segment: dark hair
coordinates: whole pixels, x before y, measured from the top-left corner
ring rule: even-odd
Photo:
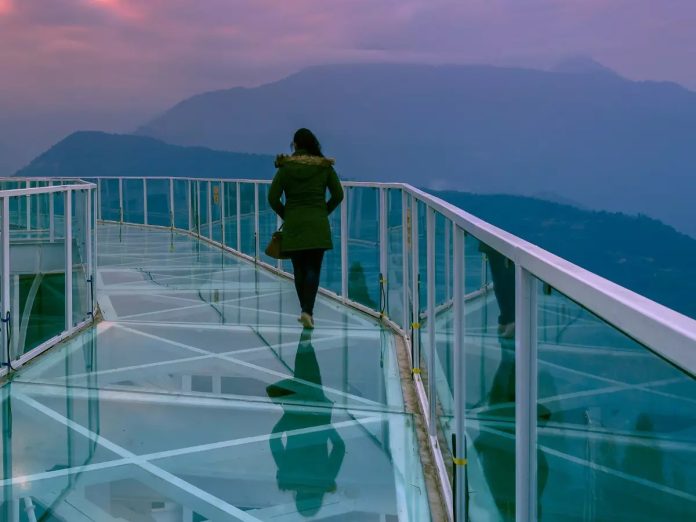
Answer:
[[[295,148],[305,151],[310,155],[323,157],[320,144],[316,136],[307,128],[300,128],[294,133],[293,142],[295,144]]]

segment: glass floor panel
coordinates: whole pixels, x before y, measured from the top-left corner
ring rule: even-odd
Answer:
[[[32,362],[3,387],[3,463],[0,493],[0,520],[173,522],[299,520],[363,521],[431,520],[413,420],[404,407],[393,336],[374,320],[320,296],[316,307],[317,329],[304,332],[296,319],[299,312],[292,282],[257,269],[252,264],[184,235],[135,227],[106,225],[99,228],[99,302],[104,321]]]

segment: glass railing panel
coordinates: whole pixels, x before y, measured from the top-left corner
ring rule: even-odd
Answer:
[[[123,203],[124,221],[128,223],[139,224],[144,224],[144,191],[142,178],[123,178]]]
[[[696,381],[693,376],[677,368],[559,292],[540,283],[537,308],[538,326],[538,472],[539,520],[621,520],[642,521],[667,520],[696,520],[696,424]]]
[[[171,226],[170,189],[169,179],[147,179],[147,208],[148,212],[147,219],[147,223],[151,225],[162,226]]]
[[[31,197],[31,211],[30,228],[34,233],[35,237],[49,237],[50,221],[50,199],[51,195],[47,193],[42,194],[36,194]]]
[[[403,303],[403,290],[405,282],[403,267],[403,250],[404,230],[402,224],[402,189],[387,189],[387,272],[386,276],[387,282],[387,313],[390,318],[406,330],[408,325],[404,324]]]
[[[348,201],[348,297],[353,300],[374,310],[378,310],[380,305],[379,284],[379,211],[378,190],[374,188],[360,187],[350,187]]]
[[[189,190],[189,180],[174,179],[174,227],[184,230],[189,230],[190,225],[189,220],[190,195]]]
[[[8,331],[10,350],[13,360],[60,333],[65,329],[65,252],[64,203],[65,193],[55,193],[54,198],[56,228],[52,242],[49,237],[28,240],[24,230],[13,230],[10,234],[9,308],[11,313]],[[24,196],[10,199],[22,199],[26,201]]]
[[[91,308],[91,302],[88,265],[89,261],[87,247],[87,191],[72,191],[72,246],[72,278],[73,292],[72,326],[74,326],[88,319]]]
[[[417,317],[415,321],[421,326],[414,331],[414,336],[418,336],[419,351],[420,355],[418,365],[422,371],[421,375],[425,385],[425,390],[430,401],[429,372],[429,362],[427,358],[429,351],[429,331],[430,325],[426,315],[428,304],[428,280],[427,265],[428,257],[427,228],[427,214],[430,209],[423,203],[417,200],[416,204],[417,212],[417,225],[418,235],[417,239],[418,263],[418,268],[416,276],[416,286],[413,290],[417,297]]]
[[[12,231],[23,230],[21,231],[27,230],[28,226],[27,204],[28,196],[16,196],[10,198],[9,207],[10,229]],[[24,183],[18,188],[25,188]]]
[[[119,180],[111,178],[104,178],[100,180],[100,201],[101,219],[105,221],[120,221],[121,217],[121,208],[119,192]]]
[[[438,307],[447,303],[451,298],[451,254],[452,250],[451,237],[451,222],[439,213],[435,213],[435,267],[436,275],[435,296],[435,303]]]
[[[24,181],[18,181],[12,180],[4,179],[0,181],[0,190],[13,190],[21,188],[25,188],[26,185]]]
[[[273,266],[276,266],[277,260],[270,257],[265,254],[265,248],[271,238],[273,233],[277,230],[277,216],[268,203],[268,192],[271,185],[265,184],[258,184],[259,226],[259,232],[260,250],[259,255],[261,260]]]
[[[455,430],[454,415],[454,342],[453,303],[452,299],[453,291],[452,265],[453,259],[452,231],[451,221],[436,213],[435,227],[435,316],[432,323],[435,329],[435,357],[433,366],[437,399],[437,407],[438,425],[446,444],[441,446],[445,462],[451,462],[452,436]]]
[[[419,270],[417,275],[420,282],[417,289],[419,298],[418,299],[420,307],[420,314],[424,313],[427,303],[428,290],[427,281],[427,258],[428,254],[427,243],[427,207],[423,202],[417,202],[418,210],[418,251],[419,259],[418,264]]]
[[[210,183],[207,181],[197,181],[198,189],[198,194],[200,233],[201,236],[209,238],[212,236],[212,224],[210,212],[210,201],[212,197],[210,190]]]
[[[515,520],[515,341],[514,337],[515,267],[513,263],[491,247],[470,236],[465,240],[465,281],[470,281],[465,287],[464,347],[465,351],[465,389],[467,426],[465,445],[469,463],[466,467],[472,492],[470,499],[472,513],[488,513],[491,518],[511,522]],[[489,270],[493,273],[492,286],[481,289],[480,274]],[[478,284],[467,276],[469,271],[477,273]],[[486,253],[486,266],[482,266],[482,252]],[[501,314],[501,309],[512,313],[512,317]],[[472,520],[489,520],[489,518],[472,518]]]
[[[253,257],[256,253],[255,242],[255,224],[254,220],[255,204],[254,183],[240,183],[239,189],[241,198],[240,203],[241,237],[241,252]]]
[[[200,198],[199,182],[194,180],[190,180],[188,191],[189,193],[188,198],[190,221],[190,225],[189,230],[196,234],[200,234],[201,232]]]
[[[341,210],[339,206],[329,217],[333,249],[325,251],[321,274],[320,283],[321,286],[337,294],[341,294],[341,220]]]
[[[480,250],[480,242],[473,236],[466,234],[464,239],[465,249],[465,257],[466,269],[464,282],[465,292],[467,294],[480,290],[485,284],[487,269],[487,262],[484,256]]]
[[[220,243],[223,243],[222,210],[223,201],[222,196],[222,183],[219,181],[210,181],[210,191],[211,195],[210,200],[210,213],[212,229],[212,234],[211,239]]]
[[[223,182],[223,191],[225,202],[225,245],[234,249],[237,249],[238,240],[237,217],[237,182]]]

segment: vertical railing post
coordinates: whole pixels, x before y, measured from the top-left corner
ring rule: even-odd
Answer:
[[[96,217],[98,221],[102,220],[101,199],[102,201],[101,188],[102,182],[101,178],[97,178],[97,194],[95,200],[95,207],[97,212]]]
[[[26,194],[26,228],[28,231],[31,230],[31,194]],[[31,188],[31,184],[28,179],[25,183],[25,187],[28,189]]]
[[[276,214],[276,229],[280,228],[282,224],[282,220],[279,215]],[[276,265],[276,267],[280,270],[282,270],[283,264],[283,263],[282,259],[278,259]]]
[[[50,192],[48,195],[49,199],[49,240],[52,244],[55,240],[55,218],[54,197],[54,193]]]
[[[446,301],[452,298],[452,290],[451,286],[452,282],[452,270],[451,247],[452,228],[455,224],[448,219],[444,219],[444,267],[445,299]]]
[[[419,328],[420,330],[420,303],[419,280],[419,212],[418,200],[413,196],[411,196],[411,231],[412,283],[411,287],[412,295],[412,326],[413,332],[412,347],[414,364],[414,368],[420,368],[421,362]]]
[[[516,522],[535,522],[537,518],[537,479],[536,452],[537,390],[537,282],[533,275],[516,263],[515,270],[515,352],[516,472],[515,482],[516,486]]]
[[[430,421],[429,424],[429,431],[431,436],[436,435],[436,413],[437,399],[436,395],[435,334],[435,286],[435,215],[433,209],[426,207],[426,216],[427,264],[427,314],[428,336],[428,352],[427,357],[429,412]]]
[[[221,243],[223,246],[226,245],[226,215],[227,211],[226,206],[226,197],[225,182],[221,180],[219,183],[219,194],[221,225]]]
[[[259,197],[258,183],[254,181],[254,237],[255,243],[254,247],[255,251],[254,257],[256,261],[259,259],[259,220],[259,204],[258,195]]]
[[[196,203],[195,208],[196,208],[195,217],[195,224],[196,232],[199,238],[201,235],[201,208],[200,185],[200,181],[196,181],[195,184]]]
[[[147,225],[148,223],[148,199],[147,182],[147,178],[143,178],[143,212],[144,210],[143,224]]]
[[[241,243],[241,191],[241,186],[240,182],[236,182],[236,221],[237,235],[236,248],[238,252],[242,252]]]
[[[85,218],[86,242],[87,269],[88,281],[92,281],[89,286],[90,290],[90,313],[94,313],[93,305],[94,301],[94,295],[93,291],[94,285],[94,276],[92,250],[93,246],[92,239],[92,219],[93,215],[92,208],[92,190],[87,188],[86,193],[84,214]]]
[[[8,315],[10,312],[10,243],[9,208],[10,204],[9,197],[4,197],[2,200],[2,280],[1,284],[2,286],[2,337],[3,343],[1,348],[3,351],[7,349],[9,341],[8,336]],[[8,362],[12,361],[12,354],[8,354]]]
[[[175,228],[175,213],[174,190],[174,182],[173,178],[169,178],[169,189],[170,223],[171,229]]]
[[[99,192],[93,200],[93,205],[92,214],[94,219],[93,224],[92,258],[93,292],[96,292],[97,286],[96,276],[98,265],[98,210],[100,206],[101,199],[101,195]],[[96,295],[92,304],[93,310],[93,314],[96,310]]]
[[[390,315],[387,308],[388,298],[388,258],[389,250],[388,227],[388,212],[387,189],[380,187],[379,189],[379,250],[380,278],[381,292],[384,296],[379,298],[384,300],[380,308],[380,313],[385,316]]]
[[[402,214],[401,218],[402,224],[402,235],[401,239],[402,247],[402,298],[403,302],[402,309],[402,327],[405,333],[409,331],[409,294],[408,290],[409,272],[409,265],[408,261],[410,237],[409,232],[410,214],[408,206],[408,195],[403,187],[401,190],[401,204]]]
[[[348,221],[349,201],[349,195],[351,192],[349,187],[344,187],[344,200],[341,205],[340,210],[340,226],[341,230],[340,234],[341,242],[341,294],[344,299],[348,299],[349,295],[348,280],[349,271],[348,262],[348,243],[349,225]]]
[[[453,294],[454,348],[454,408],[456,441],[454,449],[455,461],[455,481],[456,485],[454,502],[456,517],[455,522],[468,522],[466,517],[467,507],[467,475],[466,471],[468,463],[466,459],[466,385],[465,329],[466,303],[464,298],[465,290],[464,284],[466,271],[464,231],[452,223],[453,245]]]
[[[192,206],[193,201],[192,196],[192,182],[189,178],[187,181],[187,198],[186,198],[188,210],[188,231],[193,233],[193,210]]]
[[[64,192],[65,196],[65,234],[64,232],[65,241],[65,330],[68,331],[72,329],[73,290],[72,265],[73,264],[72,257],[72,190],[69,189]]]
[[[119,223],[123,224],[124,218],[124,210],[123,187],[123,178],[118,178],[119,200]]]
[[[207,214],[208,232],[208,236],[212,241],[213,237],[212,231],[213,227],[212,220],[213,222],[212,199],[212,181],[207,181]]]

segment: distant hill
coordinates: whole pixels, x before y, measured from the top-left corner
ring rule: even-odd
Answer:
[[[583,56],[572,56],[561,61],[553,67],[551,69],[552,72],[556,72],[574,74],[604,74],[618,77],[617,73],[589,57]]]
[[[287,151],[293,130],[304,125],[316,131],[329,155],[337,157],[337,170],[344,176],[362,180],[404,181],[432,188],[529,195],[547,191],[590,208],[650,215],[696,237],[696,211],[693,204],[696,167],[696,94],[675,84],[628,81],[588,59],[574,59],[558,65],[555,72],[484,66],[444,66],[372,64],[324,66],[307,69],[280,81],[253,88],[240,88],[206,93],[184,100],[166,113],[141,127],[137,133],[181,145],[195,145],[268,154]]]
[[[152,138],[140,136],[108,134],[100,132],[78,132],[69,136],[35,159],[26,167],[16,172],[17,176],[49,177],[53,176],[74,177],[117,176],[210,177],[214,178],[229,177],[265,179],[272,177],[275,172],[273,157],[260,155],[211,150],[203,147],[184,147],[167,144]]]
[[[696,318],[696,270],[693,265],[696,258],[696,240],[656,220],[643,216],[630,216],[618,213],[596,212],[534,198],[505,195],[481,195],[451,191],[431,193],[499,227],[601,276],[684,314]]]

